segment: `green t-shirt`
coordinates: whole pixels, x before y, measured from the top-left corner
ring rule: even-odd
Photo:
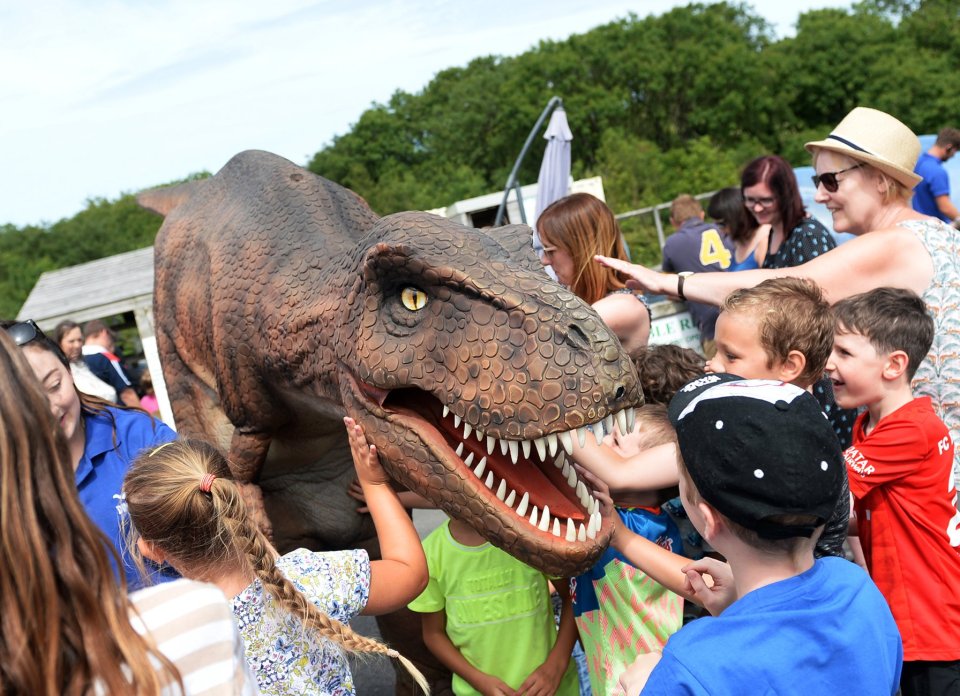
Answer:
[[[485,673],[494,675],[515,689],[538,667],[545,661],[556,640],[557,634],[546,579],[543,574],[488,543],[478,546],[463,546],[450,535],[448,519],[426,538],[423,544],[429,568],[429,581],[425,591],[408,606],[411,610],[423,613],[444,611],[446,615],[446,634],[469,663]],[[563,696],[577,696],[579,689],[575,668],[571,660],[557,693]],[[465,680],[454,674],[452,685],[456,696],[479,694]]]

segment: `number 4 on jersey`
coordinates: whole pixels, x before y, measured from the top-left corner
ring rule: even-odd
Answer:
[[[723,270],[727,269],[731,263],[731,252],[724,246],[719,233],[716,229],[707,229],[701,235],[701,244],[699,257],[700,263],[704,266],[708,266],[715,263]]]

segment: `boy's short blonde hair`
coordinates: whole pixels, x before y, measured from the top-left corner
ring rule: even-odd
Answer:
[[[643,436],[641,447],[643,450],[669,443],[676,443],[676,433],[669,419],[666,404],[646,404],[636,410],[636,427],[640,429]]]
[[[754,316],[758,324],[760,343],[768,357],[768,368],[776,362],[784,362],[791,351],[797,351],[804,355],[806,362],[804,369],[795,381],[798,386],[807,387],[821,379],[832,349],[836,323],[834,315],[819,286],[809,279],[784,277],[764,281],[754,287],[737,290],[727,296],[720,308],[721,312],[742,313]]]

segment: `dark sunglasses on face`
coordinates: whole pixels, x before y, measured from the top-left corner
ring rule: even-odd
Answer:
[[[822,184],[825,190],[830,193],[835,193],[838,191],[840,180],[837,179],[837,175],[843,173],[860,168],[863,164],[859,164],[840,170],[832,172],[826,172],[822,174],[812,176],[813,183],[816,189]]]
[[[6,329],[7,334],[14,340],[17,346],[22,346],[35,340],[45,340],[46,336],[36,323],[32,320],[27,320],[12,325]]]

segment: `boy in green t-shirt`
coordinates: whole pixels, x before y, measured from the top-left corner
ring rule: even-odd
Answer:
[[[422,627],[424,642],[434,655],[454,673],[452,687],[457,696],[472,694],[559,694],[563,696],[577,696],[579,688],[571,653],[576,639],[576,629],[566,580],[555,583],[563,602],[559,631],[555,625],[547,579],[544,575],[489,543],[465,523],[452,519],[445,522],[423,541],[429,569],[429,582],[423,593],[409,605],[410,609],[423,615]]]

